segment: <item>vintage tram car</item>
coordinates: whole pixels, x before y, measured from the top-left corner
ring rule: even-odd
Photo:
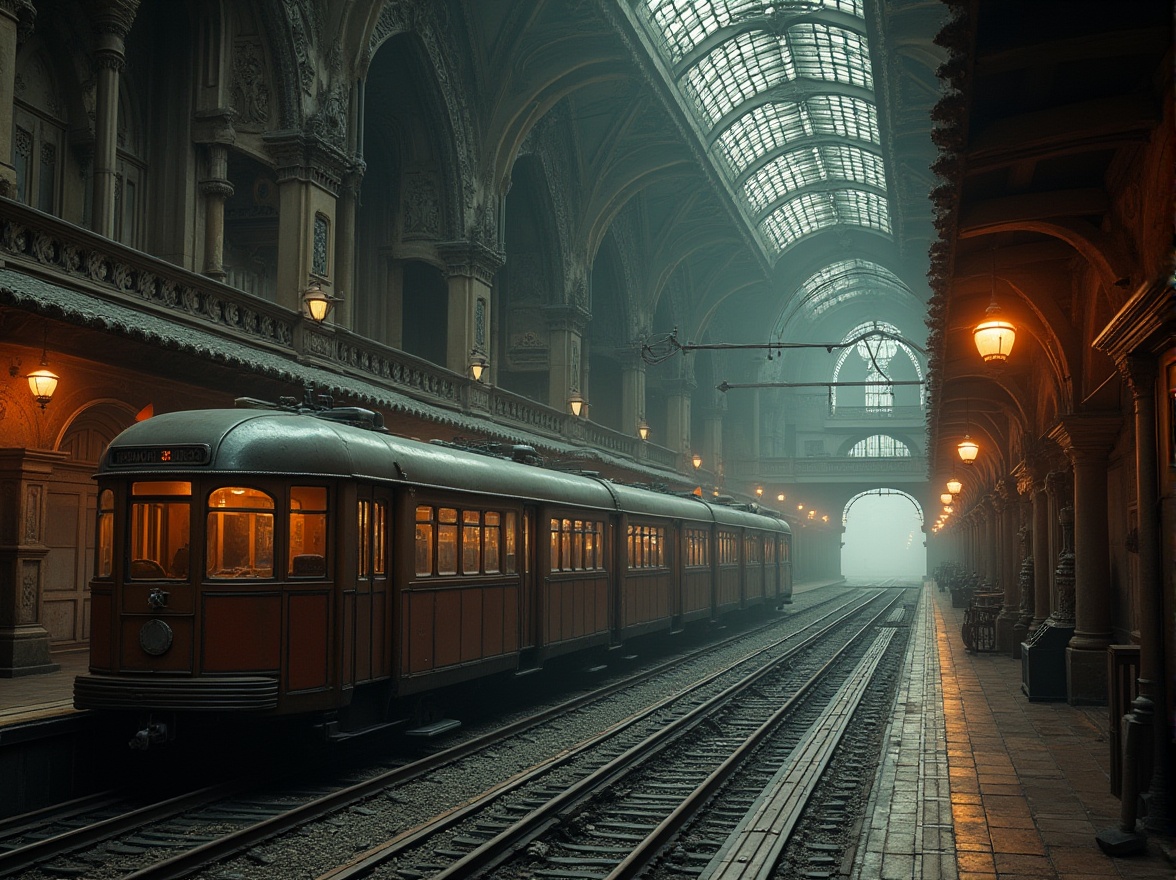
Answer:
[[[779,517],[401,437],[383,431],[378,414],[357,408],[261,407],[240,403],[237,409],[164,413],[131,426],[111,443],[100,462],[89,674],[76,678],[74,704],[83,709],[130,710],[157,717],[171,713],[327,714],[358,721],[407,697],[478,677],[536,667],[555,655],[601,646],[741,610],[791,601],[790,529]]]

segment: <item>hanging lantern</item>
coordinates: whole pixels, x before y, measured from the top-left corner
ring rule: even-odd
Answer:
[[[941,504],[946,505],[950,505],[954,499],[951,493],[945,492],[940,495]]]
[[[1014,325],[1000,317],[1001,309],[994,301],[986,310],[985,320],[976,326],[973,332],[976,346],[985,363],[1003,363],[1008,359],[1015,341],[1016,333]]]
[[[953,496],[958,495],[962,492],[962,482],[954,477],[947,481],[946,486],[947,491],[953,495]]]
[[[966,434],[964,440],[957,445],[958,454],[965,465],[971,465],[977,457],[979,449],[979,445]]]

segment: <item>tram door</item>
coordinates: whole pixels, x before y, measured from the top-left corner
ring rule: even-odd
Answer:
[[[534,649],[539,642],[541,614],[536,554],[538,545],[535,532],[539,519],[537,509],[532,506],[526,506],[523,511],[521,540],[522,546],[520,612],[520,650]]]
[[[391,498],[378,487],[361,487],[357,501],[356,522],[354,611],[351,615],[354,682],[359,684],[391,675],[391,641],[388,623],[390,618],[388,574],[391,568]]]

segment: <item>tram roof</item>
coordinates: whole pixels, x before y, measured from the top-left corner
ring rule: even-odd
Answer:
[[[359,427],[321,415],[286,410],[241,408],[164,413],[130,426],[111,442],[100,464],[99,473],[175,473],[181,469],[217,473],[352,476],[472,492],[516,499],[531,499],[595,509],[612,510],[789,531],[786,523],[697,499],[664,494],[570,472],[547,469],[448,446],[423,442]],[[208,449],[200,464],[186,464],[184,455],[169,455],[171,464],[163,464],[157,452]],[[141,449],[143,456],[126,454]]]

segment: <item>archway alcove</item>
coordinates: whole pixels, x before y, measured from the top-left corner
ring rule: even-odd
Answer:
[[[841,571],[848,580],[868,579],[872,581],[889,578],[918,580],[926,573],[926,549],[924,542],[922,507],[909,493],[897,489],[881,488],[859,493],[847,502],[842,518],[844,529],[842,540]]]

